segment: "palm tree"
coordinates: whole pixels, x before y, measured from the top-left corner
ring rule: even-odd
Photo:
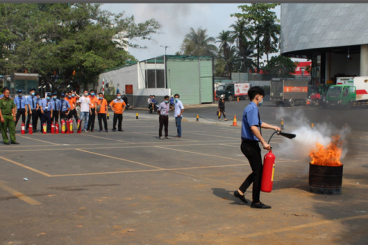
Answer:
[[[247,21],[243,19],[239,19],[236,23],[231,25],[230,28],[234,29],[231,31],[232,37],[236,41],[240,56],[242,56],[244,65],[244,72],[247,72],[247,65],[246,47],[247,46],[249,41],[253,40],[252,34],[252,29],[248,26],[248,22]]]
[[[227,60],[229,59],[230,51],[230,44],[232,44],[234,40],[233,39],[231,36],[231,35],[230,31],[225,31],[223,30],[219,35],[216,42],[218,42],[220,43],[219,47],[223,54],[222,58],[226,61],[226,70],[229,77],[231,77],[230,66],[229,68],[228,64]]]
[[[210,44],[215,42],[215,38],[211,37],[210,37],[205,33],[207,33],[207,29],[201,29],[201,27],[199,27],[196,32],[193,28],[190,29],[190,33],[188,33],[183,41],[181,49],[183,54],[186,55],[200,55],[215,56],[215,55],[217,51],[217,47],[213,44]]]
[[[264,47],[264,52],[266,53],[267,59],[267,63],[269,60],[268,54],[276,51],[278,39],[278,35],[280,34],[280,25],[275,23],[276,22],[272,19],[267,19],[261,24],[259,32],[260,36],[263,37],[262,43]]]

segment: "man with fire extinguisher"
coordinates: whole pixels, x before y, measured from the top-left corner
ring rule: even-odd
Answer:
[[[271,146],[263,139],[261,132],[261,128],[269,129],[273,129],[277,131],[282,131],[279,127],[270,125],[261,121],[258,109],[263,103],[264,92],[262,88],[256,86],[249,89],[248,94],[251,102],[249,104],[244,110],[242,120],[242,130],[241,137],[242,141],[241,146],[241,151],[249,161],[252,171],[252,173],[247,177],[238,190],[234,192],[234,196],[247,203],[246,199],[244,198],[244,194],[250,185],[253,183],[252,198],[253,200],[251,204],[252,208],[268,209],[272,207],[260,202],[260,196],[262,176],[262,171],[263,167],[262,163],[261,150],[259,146],[259,141],[265,150],[270,150]]]

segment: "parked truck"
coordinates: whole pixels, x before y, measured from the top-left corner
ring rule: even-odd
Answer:
[[[248,91],[250,87],[250,84],[248,83],[232,83],[228,84],[218,85],[216,92],[216,97],[217,99],[221,97],[220,96],[224,94],[226,100],[231,101],[238,98],[240,99],[244,99],[244,100],[248,98]]]
[[[308,81],[299,81],[281,78],[271,79],[270,94],[270,100],[274,102],[278,105],[285,105],[289,106],[300,105],[305,105],[308,98]]]
[[[337,78],[337,85],[331,85],[326,95],[326,97],[323,103],[324,108],[331,106],[343,106],[351,108],[358,106],[368,106],[368,76],[362,76],[358,77],[341,77]]]

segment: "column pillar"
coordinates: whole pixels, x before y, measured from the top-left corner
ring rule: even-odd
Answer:
[[[368,45],[361,45],[360,65],[360,76],[368,76]]]

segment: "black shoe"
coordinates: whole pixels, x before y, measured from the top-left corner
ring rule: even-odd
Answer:
[[[262,203],[261,202],[257,203],[252,202],[251,205],[252,208],[266,209],[270,209],[272,207],[267,205],[266,205]]]
[[[20,144],[17,142],[11,142],[11,144]]]
[[[248,203],[243,194],[242,196],[238,191],[235,191],[234,194],[235,197],[239,198],[242,202],[247,203]]]
[[[113,129],[113,132],[116,132],[116,129]]]
[[[119,130],[117,131],[124,132],[124,130],[123,130]]]
[[[4,141],[5,146],[6,145],[10,145],[10,142],[5,143]]]

